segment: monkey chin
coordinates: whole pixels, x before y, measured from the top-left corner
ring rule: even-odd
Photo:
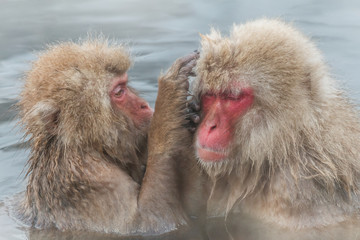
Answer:
[[[222,160],[216,161],[211,161],[203,159],[202,160],[198,154],[197,155],[197,160],[202,169],[204,169],[207,174],[212,178],[213,177],[217,177],[222,176],[229,172],[228,170],[231,163],[227,157],[220,159]]]

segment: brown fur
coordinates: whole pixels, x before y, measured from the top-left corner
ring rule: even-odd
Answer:
[[[242,86],[250,86],[254,91],[255,98],[252,107],[237,121],[228,159],[219,163],[200,163],[214,181],[212,194],[209,200],[209,216],[226,215],[231,209],[240,210],[290,228],[303,228],[329,225],[359,217],[360,199],[359,193],[360,153],[359,143],[360,137],[360,125],[358,113],[330,76],[321,55],[312,42],[290,25],[277,20],[262,19],[241,25],[234,25],[229,37],[223,37],[215,29],[208,35],[202,37],[202,48],[197,67],[197,79],[193,86],[194,94],[199,97],[208,92],[228,92],[239,93],[240,89],[229,84],[235,82]]]
[[[194,64],[190,65],[184,64],[184,59],[177,62],[169,72],[159,79],[159,93],[154,116],[150,127],[149,142],[149,160],[147,160],[147,135],[148,125],[137,127],[129,116],[112,106],[108,91],[111,79],[126,72],[130,66],[129,52],[122,46],[108,44],[106,40],[97,39],[85,41],[81,44],[64,43],[51,47],[39,57],[28,74],[19,104],[21,123],[31,144],[31,152],[28,164],[28,181],[27,190],[16,208],[18,217],[27,223],[38,228],[54,227],[63,230],[87,230],[131,234],[141,233],[148,234],[157,234],[174,230],[187,221],[179,195],[179,175],[176,160],[183,145],[189,135],[185,129],[179,128],[185,120],[183,107],[186,97],[186,79]],[[148,165],[144,182],[142,166],[147,161]],[[165,124],[163,119],[170,119]]]

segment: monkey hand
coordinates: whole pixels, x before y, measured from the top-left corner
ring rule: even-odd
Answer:
[[[186,105],[187,106],[186,113],[186,119],[188,122],[183,126],[186,128],[191,132],[194,133],[198,124],[200,121],[200,105],[198,101],[198,100],[193,97],[193,98],[188,101]]]
[[[175,96],[170,93],[175,93],[176,96],[181,95],[186,98],[188,91],[189,87],[189,83],[188,81],[190,76],[195,76],[193,70],[199,57],[199,53],[200,52],[197,51],[176,60],[170,68],[159,80],[159,91],[164,90],[170,95]]]
[[[187,108],[186,104],[188,95],[189,84],[188,79],[190,76],[194,76],[193,68],[195,67],[197,59],[199,58],[199,52],[194,52],[184,57],[177,59],[167,72],[166,74],[159,78],[159,88],[158,95],[155,106],[155,114],[161,113],[164,118],[166,114],[169,120],[173,117],[178,117],[180,113],[185,121],[186,112]]]

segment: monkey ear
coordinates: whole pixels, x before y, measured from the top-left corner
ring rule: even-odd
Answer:
[[[54,102],[46,100],[47,101],[40,101],[32,107],[30,111],[26,114],[24,119],[27,123],[27,125],[32,126],[36,126],[36,128],[34,129],[38,129],[50,133],[54,134],[57,127],[58,119],[60,111],[58,107],[56,106]]]

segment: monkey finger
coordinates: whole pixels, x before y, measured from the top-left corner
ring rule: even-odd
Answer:
[[[197,101],[193,99],[194,100],[189,100],[191,101],[187,103],[187,108],[190,110],[188,111],[196,112],[200,111],[200,106]]]
[[[197,59],[196,61],[196,59],[192,59],[192,60],[182,67],[181,68],[179,72],[179,75],[183,75],[190,76],[191,73],[193,68],[195,67]]]
[[[190,75],[189,73],[191,70],[196,64],[196,62],[199,57],[199,52],[194,52],[188,55],[177,59],[169,69],[167,72],[167,74],[171,75],[171,73],[177,73],[178,75],[182,74],[183,76],[185,71],[186,73],[186,77]],[[186,69],[184,72],[183,68],[186,67]]]
[[[196,127],[200,122],[200,118],[199,114],[191,112],[191,110],[187,109],[186,117],[185,119],[189,122],[187,123],[189,126],[193,126]]]
[[[194,101],[190,104],[190,106],[193,110],[197,112],[200,111],[200,105]]]
[[[194,123],[189,122],[189,123],[183,125],[184,128],[189,129],[187,130],[193,133],[196,131],[196,125],[192,124]]]
[[[176,60],[175,64],[178,65],[179,68],[181,68],[186,65],[193,60],[198,58],[199,54],[197,53],[192,53],[188,55],[180,58]]]
[[[192,133],[194,133],[196,131],[196,127],[191,127],[187,129]]]
[[[196,124],[200,122],[200,118],[199,115],[193,114],[195,115],[191,115],[190,118],[190,119],[193,123],[197,123]]]
[[[178,63],[178,67],[181,68],[187,65],[189,65],[189,63],[190,63],[194,60],[195,60],[195,64],[200,55],[199,56],[199,52],[194,52],[186,56],[182,57],[175,61]]]
[[[196,77],[196,71],[195,73],[194,68],[189,74],[190,77]]]
[[[190,85],[189,81],[185,81],[185,89],[188,90]]]

